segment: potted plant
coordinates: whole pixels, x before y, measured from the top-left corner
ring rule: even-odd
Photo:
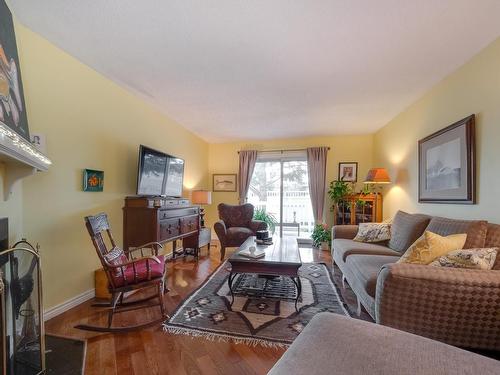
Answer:
[[[345,201],[345,197],[353,193],[354,189],[354,184],[352,183],[341,180],[331,181],[328,192],[327,192],[329,197],[335,206],[341,204]]]
[[[321,249],[322,250],[329,250],[331,239],[331,233],[329,228],[327,224],[323,223],[324,224],[316,224],[312,234],[311,237],[313,241],[313,245],[317,248]]]
[[[266,212],[265,208],[256,208],[254,212],[254,214],[253,219],[262,221],[266,223],[269,231],[270,231],[272,235],[275,233],[275,229],[278,222],[274,215]]]

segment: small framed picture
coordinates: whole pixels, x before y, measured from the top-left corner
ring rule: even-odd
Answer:
[[[339,165],[338,180],[342,181],[351,182],[357,182],[358,163],[356,162],[340,162]]]
[[[44,155],[46,152],[46,140],[45,135],[37,133],[32,133],[31,136],[31,142],[37,150],[43,153]]]
[[[104,171],[94,170],[88,169],[84,169],[83,174],[83,190],[90,192],[102,192],[103,190],[104,175]]]
[[[237,174],[213,174],[213,192],[237,192]]]

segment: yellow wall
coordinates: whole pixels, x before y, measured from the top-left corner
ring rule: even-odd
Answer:
[[[498,199],[500,153],[498,148],[500,143],[500,38],[499,38],[464,65],[445,79],[379,131],[375,134],[374,156],[377,163],[388,168],[395,183],[386,192],[384,199],[385,216],[393,215],[399,208],[413,212],[421,212],[457,218],[481,218],[500,223],[500,213]],[[478,183],[478,205],[418,204],[418,174],[417,141],[422,138],[471,114],[476,114]]]
[[[20,183],[15,184],[12,190],[12,193],[7,201],[3,201],[4,173],[5,166],[0,162],[0,218],[7,217],[9,218],[9,244],[14,244],[18,240],[22,238],[23,230],[23,216],[22,193],[22,184]]]
[[[264,150],[285,149],[298,149],[319,146],[327,146],[331,148],[328,155],[327,168],[327,183],[338,178],[338,162],[357,161],[359,169],[358,174],[358,181],[362,181],[365,177],[368,170],[373,167],[372,157],[373,135],[359,136],[312,137],[296,139],[285,139],[269,141],[240,142],[209,145],[209,161],[210,185],[205,187],[212,190],[212,173],[238,173],[238,151],[246,149]],[[221,202],[233,204],[238,204],[238,193],[214,192],[212,196],[212,204],[207,209],[207,221],[211,225],[218,219],[217,206]],[[325,213],[327,221],[331,222],[331,213],[327,207]],[[326,203],[329,208],[330,203],[327,198]]]
[[[45,134],[47,141],[47,153],[53,162],[51,169],[24,180],[22,189],[17,190],[12,201],[7,203],[12,208],[8,213],[13,222],[23,221],[23,232],[30,240],[39,242],[41,246],[44,278],[44,303],[46,307],[51,307],[94,287],[92,271],[98,267],[98,261],[83,222],[83,216],[104,211],[109,214],[117,242],[122,243],[122,209],[124,197],[135,193],[138,145],[142,143],[186,159],[185,188],[207,185],[208,144],[136,97],[55,47],[39,36],[17,23],[16,28],[28,114],[31,132]],[[85,167],[105,171],[104,192],[94,193],[82,191],[82,171]]]

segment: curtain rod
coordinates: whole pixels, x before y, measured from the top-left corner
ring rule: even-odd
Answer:
[[[278,150],[280,149],[274,150],[256,150],[259,152],[286,152],[291,151],[289,152],[298,151],[304,151],[308,150],[305,148],[301,148],[303,149],[284,149]],[[330,150],[330,147],[327,147],[328,150]],[[240,152],[241,151],[236,152],[239,154]]]

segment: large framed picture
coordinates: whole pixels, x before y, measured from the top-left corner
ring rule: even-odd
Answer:
[[[237,174],[213,174],[213,192],[237,192]]]
[[[419,151],[419,202],[424,203],[476,204],[476,191],[475,116],[471,115],[419,141],[418,145]]]
[[[30,139],[23,88],[14,28],[11,12],[4,0],[0,0],[0,124],[8,127],[30,142]]]
[[[340,162],[339,165],[338,180],[340,181],[353,182],[357,182],[357,178],[358,164],[357,162]]]

